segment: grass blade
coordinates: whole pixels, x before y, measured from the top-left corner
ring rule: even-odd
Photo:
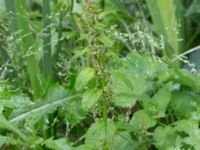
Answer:
[[[23,38],[22,41],[21,43],[20,41],[20,47],[18,44],[17,48],[18,50],[22,50],[26,52],[24,53],[32,53],[24,58],[27,60],[27,70],[30,80],[33,91],[34,98],[36,99],[42,96],[42,90],[41,79],[42,79],[39,66],[39,61],[36,56],[36,54],[37,46],[35,46],[35,42],[32,35],[32,32],[29,26],[29,19],[24,15],[26,12],[26,1],[22,0],[14,0],[16,1],[10,0],[5,0],[7,10],[10,14],[11,11],[12,19],[11,17],[12,21],[10,23],[10,34],[20,31],[20,36],[17,38]],[[24,59],[23,57],[20,59]]]
[[[50,4],[49,0],[43,0],[43,31],[44,29],[43,36],[43,52],[44,50],[43,57],[43,71],[46,76],[50,76],[52,72],[51,61],[51,29],[50,12]]]
[[[18,122],[26,118],[27,117],[31,116],[35,113],[37,113],[41,111],[46,111],[44,110],[48,111],[49,108],[55,108],[59,106],[68,101],[81,96],[81,94],[79,94],[69,97],[61,99],[54,101],[49,101],[45,103],[44,104],[30,110],[13,118],[8,121],[11,123]]]
[[[158,35],[161,34],[163,35],[165,40],[167,43],[167,48],[166,52],[167,56],[172,57],[174,56],[172,55],[180,54],[184,47],[184,43],[183,39],[181,42],[180,37],[184,39],[184,35],[183,37],[184,31],[183,14],[180,2],[179,2],[176,0],[169,0],[166,4],[166,1],[164,0],[146,0],[147,5],[149,9],[151,16],[153,20],[154,25],[155,25],[158,32]]]

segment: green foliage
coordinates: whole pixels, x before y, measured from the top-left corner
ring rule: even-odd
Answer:
[[[169,0],[168,4],[164,0],[156,1],[148,0],[144,1],[98,0],[77,1],[73,0],[26,0],[0,0],[0,82],[0,149],[8,149],[17,150],[21,149],[40,150],[176,150],[199,150],[200,130],[199,126],[200,116],[200,76],[194,66],[187,60],[186,55],[197,51],[198,47],[192,49],[198,42],[199,33],[198,28],[198,0],[190,1]],[[178,66],[176,61],[181,61],[192,70]],[[186,48],[191,48],[189,51],[183,52]]]
[[[87,87],[87,83],[93,78],[94,78],[95,73],[95,69],[91,68],[86,68],[82,70],[78,76],[76,80],[75,88],[78,90],[82,90],[82,89]]]
[[[96,104],[98,100],[101,96],[102,95],[102,91],[94,89],[90,89],[92,90],[89,90],[85,92],[84,91],[82,102],[82,106],[85,111],[86,109],[86,111],[91,109],[94,105],[95,104]]]

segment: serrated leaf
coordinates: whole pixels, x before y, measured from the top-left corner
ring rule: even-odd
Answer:
[[[92,149],[101,149],[105,146],[104,143],[106,139],[107,145],[111,145],[112,142],[115,135],[116,127],[113,121],[111,120],[107,120],[107,124],[105,127],[105,123],[104,120],[97,120],[96,122],[91,125],[86,134],[85,143],[86,145],[90,145],[94,148]]]
[[[176,116],[176,117],[181,118],[189,118],[191,116],[192,112],[194,112],[196,110],[194,105],[191,104],[196,104],[199,102],[197,101],[199,96],[195,96],[194,94],[186,93],[187,92],[182,92],[176,91],[178,92],[173,92],[172,95],[172,99],[170,103],[170,105]]]
[[[134,142],[131,138],[130,134],[128,132],[124,131],[125,132],[121,132],[117,133],[117,134],[114,139],[114,141],[112,145],[112,148],[110,149],[115,150],[133,150],[133,142]]]
[[[146,112],[144,111],[146,110],[140,110],[136,112],[132,118],[130,122],[130,124],[133,130],[136,131],[143,130],[147,130],[147,129],[156,125],[156,121]]]
[[[82,106],[84,110],[89,111],[95,104],[98,100],[102,94],[102,91],[101,90],[93,89],[89,89],[91,90],[86,90],[88,91],[84,92],[82,100]]]
[[[73,101],[66,104],[63,110],[64,111],[65,121],[66,123],[70,123],[72,125],[78,125],[76,124],[80,123],[80,121],[84,119],[86,115],[86,113],[82,108],[82,103],[81,99],[79,99],[74,101]]]
[[[71,146],[67,143],[65,139],[59,139],[55,140],[49,139],[44,142],[46,146],[47,147],[54,150],[72,150]]]
[[[123,107],[130,107],[134,106],[137,99],[136,97],[141,95],[145,93],[147,91],[152,88],[151,83],[145,79],[145,76],[140,74],[135,73],[130,70],[127,70],[122,68],[113,73],[111,77],[111,81],[112,83],[111,88],[114,93],[114,98],[113,100],[116,106]]]
[[[170,87],[166,86],[166,87],[161,88],[158,92],[154,94],[153,98],[148,98],[143,100],[144,109],[150,113],[154,118],[160,118],[165,116],[165,114],[166,110],[171,98],[171,94]]]
[[[192,120],[181,120],[173,123],[171,126],[161,127],[156,128],[155,132],[154,133],[154,139],[156,142],[156,144],[157,148],[162,149],[175,149],[178,147],[182,147],[185,145],[186,145],[192,149],[196,149],[195,150],[200,148],[200,143],[199,145],[200,138],[199,134],[200,134],[199,124],[198,121]]]
[[[86,68],[82,70],[79,74],[76,80],[75,86],[76,90],[82,90],[93,77],[94,77],[95,73],[95,69],[93,68]]]
[[[169,127],[171,126],[162,127],[158,126],[160,127],[157,127],[155,131],[153,136],[154,138],[156,147],[160,149],[168,149],[173,145],[175,145],[177,136],[173,131],[173,128]]]

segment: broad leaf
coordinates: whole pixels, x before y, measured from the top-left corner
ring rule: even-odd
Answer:
[[[147,98],[143,100],[144,108],[147,111],[155,118],[160,118],[165,116],[165,114],[166,110],[171,98],[171,93],[170,86],[165,86],[167,87],[160,88],[158,92],[154,94],[153,98],[148,98],[147,96]]]
[[[82,103],[82,105],[83,109],[87,111],[91,109],[97,102],[100,97],[101,97],[102,91],[100,90],[95,89],[91,89],[87,91],[83,94]]]
[[[132,118],[130,122],[130,124],[133,130],[134,131],[147,130],[147,129],[156,125],[156,121],[146,112],[144,111],[146,110],[140,110],[136,112]]]
[[[76,80],[75,86],[76,90],[82,90],[93,77],[94,77],[95,73],[95,69],[91,68],[86,68],[82,70],[78,76]]]
[[[47,140],[44,142],[47,148],[49,148],[55,150],[72,150],[71,145],[70,147],[70,143],[69,145],[64,138],[62,139],[53,140],[51,139]]]
[[[90,145],[94,148],[92,149],[101,149],[105,146],[105,142],[110,146],[113,141],[114,137],[115,137],[115,133],[116,129],[114,122],[111,120],[107,120],[107,124],[105,124],[104,120],[98,120],[93,124],[91,125],[86,134],[85,143],[86,145]]]
[[[191,116],[192,112],[196,111],[195,110],[195,106],[198,102],[199,96],[194,96],[196,95],[184,92],[179,92],[178,90],[177,92],[173,92],[172,97],[172,101],[171,99],[170,105],[175,114],[178,118],[189,118]]]

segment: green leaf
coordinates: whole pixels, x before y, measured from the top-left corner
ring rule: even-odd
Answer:
[[[112,150],[133,150],[133,142],[134,142],[131,138],[130,134],[128,132],[124,131],[125,132],[121,132],[117,133],[117,134],[114,139],[114,141],[112,145]]]
[[[144,55],[140,55],[140,54],[136,52],[133,52],[129,54],[128,55],[123,61],[124,63],[124,68],[126,68],[135,72],[136,73],[144,75],[146,75],[144,76],[150,80],[158,76],[159,79],[159,77],[158,75],[165,73],[163,72],[167,73],[168,71],[167,65],[160,60],[159,58],[153,59],[151,57]]]
[[[0,148],[3,146],[6,141],[7,138],[5,136],[1,136],[0,134]]]
[[[131,52],[126,58],[122,60],[122,64],[117,70],[113,71],[112,75],[111,76],[111,84],[110,86],[114,94],[113,99],[113,101],[116,106],[123,107],[130,107],[134,106],[136,101],[142,96],[148,92],[153,90],[153,85],[155,81],[155,78],[161,81],[158,82],[162,83],[163,81],[163,73],[168,73],[169,69],[168,69],[166,64],[164,64],[161,60],[157,60],[150,58],[152,57],[142,56],[136,52]]]
[[[93,68],[86,68],[82,70],[78,76],[76,80],[75,86],[76,90],[82,90],[93,77],[94,77],[95,73],[95,69]]]
[[[169,148],[173,145],[175,145],[177,137],[177,135],[173,132],[173,128],[169,127],[171,126],[161,127],[159,125],[159,128],[158,126],[154,132],[154,135],[153,135],[155,142],[156,147],[159,149],[167,150]]]
[[[5,14],[6,11],[5,6],[4,0],[0,0],[0,17],[4,15],[1,14]]]
[[[199,124],[198,121],[192,120],[179,120],[181,121],[174,122],[171,126],[161,127],[156,128],[155,132],[154,133],[154,139],[156,142],[156,147],[160,149],[173,149],[186,146],[186,145],[192,149],[196,149],[195,150],[200,148],[200,143],[199,145],[200,138],[199,134],[200,134]]]
[[[176,116],[176,117],[181,118],[189,118],[191,116],[192,112],[194,112],[196,110],[194,105],[192,104],[197,104],[199,97],[198,95],[198,97],[193,94],[188,93],[184,92],[182,92],[176,91],[178,92],[173,92],[172,95],[172,99],[170,103],[170,105]]]
[[[199,140],[200,142],[200,136],[199,136],[200,134],[199,123],[198,121],[190,120],[181,120],[173,124],[177,127],[174,128],[174,130],[179,133],[182,132],[183,132],[187,135],[183,137],[182,136],[183,142],[184,143],[191,146],[192,147],[196,150],[196,149],[200,149],[200,145]]]
[[[132,118],[130,122],[131,128],[132,126],[133,131],[146,130],[151,127],[155,126],[156,125],[156,121],[146,112],[144,111],[146,110],[140,110],[136,112]]]
[[[45,141],[45,145],[49,148],[55,150],[72,150],[71,146],[68,144],[64,138],[55,140],[49,139]]]
[[[192,4],[190,6],[187,10],[185,16],[187,16],[187,17],[192,15],[195,14],[199,14],[200,12],[200,1],[198,0],[193,0]]]
[[[32,144],[33,143],[32,138],[23,133],[22,131],[13,124],[8,121],[1,115],[0,116],[0,127],[1,129],[5,129],[10,131],[14,133],[25,142],[28,144]]]
[[[116,128],[114,122],[111,120],[107,120],[107,124],[105,124],[104,120],[97,120],[96,122],[91,125],[86,134],[85,143],[87,145],[89,145],[93,147],[93,149],[102,149],[105,145],[104,146],[106,140],[107,145],[111,145],[112,142],[115,135]]]
[[[105,46],[112,47],[114,43],[113,44],[113,40],[112,40],[108,37],[104,35],[103,35],[99,37],[99,39]]]
[[[158,92],[154,94],[153,98],[147,98],[143,100],[144,109],[150,113],[155,118],[160,118],[165,116],[165,113],[171,98],[171,93],[170,86],[165,86],[167,87],[160,88]]]
[[[25,112],[18,115],[10,119],[9,122],[13,123],[18,122],[27,118],[32,117],[34,118],[35,117],[39,118],[43,116],[45,114],[47,114],[53,112],[54,112],[55,109],[59,106],[63,105],[64,103],[74,99],[80,96],[81,95],[75,95],[73,96],[64,98],[52,101],[48,101],[39,105],[40,106],[35,106],[34,108],[30,108]],[[39,116],[36,115],[39,114]],[[42,113],[43,115],[41,115]]]
[[[70,123],[72,125],[78,125],[76,124],[80,123],[80,121],[84,119],[86,115],[86,113],[83,109],[82,107],[82,103],[81,99],[77,99],[77,100],[69,102],[66,104],[63,110],[64,112],[63,114],[65,118],[65,122],[68,123]]]
[[[101,96],[102,95],[102,91],[101,90],[93,89],[89,89],[91,90],[87,90],[83,95],[82,104],[83,109],[87,111],[89,111],[95,104]]]
[[[111,88],[114,93],[114,102],[116,106],[125,107],[130,107],[134,106],[136,101],[137,101],[137,96],[139,96],[143,94],[147,91],[152,88],[150,82],[149,82],[146,80],[144,75],[142,75],[135,73],[130,70],[122,69],[120,69],[118,70],[112,74],[111,78],[111,82],[112,82]]]

